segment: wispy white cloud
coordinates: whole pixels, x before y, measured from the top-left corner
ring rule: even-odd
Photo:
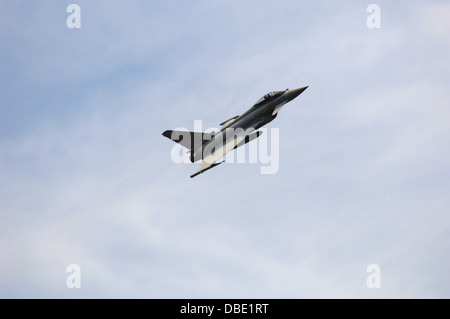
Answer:
[[[365,28],[365,6],[353,3],[338,7],[320,2],[309,6],[288,1],[273,6],[232,3],[171,4],[82,2],[82,30],[65,29],[65,7],[49,1],[29,7],[19,22],[11,18],[22,6],[3,4],[3,25],[1,38],[11,45],[6,52],[11,69],[18,71],[7,86],[3,111],[13,120],[33,123],[14,132],[2,130],[0,145],[0,245],[3,258],[0,267],[0,296],[5,297],[276,297],[292,298],[315,297],[449,297],[445,274],[448,248],[448,164],[448,108],[447,77],[439,68],[448,60],[439,27],[447,28],[439,13],[431,26],[430,18],[437,10],[436,4],[415,3],[406,13],[396,7],[381,5],[386,22],[379,31]],[[188,178],[196,165],[175,165],[170,160],[171,142],[160,135],[163,130],[180,126],[191,128],[195,119],[203,119],[205,127],[217,125],[222,120],[242,112],[268,90],[311,85],[300,98],[284,109],[271,127],[280,127],[280,171],[275,175],[260,175],[255,165],[226,165],[192,180]],[[382,270],[382,289],[375,291],[365,286],[367,264],[379,263]],[[76,290],[65,287],[67,264],[78,263],[82,271],[82,289]],[[430,50],[414,43],[423,34],[432,48],[438,48],[432,60],[422,59]]]

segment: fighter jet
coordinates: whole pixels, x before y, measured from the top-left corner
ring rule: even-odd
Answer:
[[[190,154],[190,161],[193,163],[201,159],[202,161],[198,169],[194,174],[190,176],[192,178],[224,162],[215,163],[232,150],[241,146],[255,139],[263,133],[256,130],[275,119],[283,106],[294,99],[309,87],[307,86],[298,88],[292,89],[287,89],[283,91],[273,91],[268,93],[263,96],[247,111],[241,115],[235,116],[221,123],[221,128],[219,132],[208,133],[183,131],[167,130],[162,133],[162,135],[180,144],[189,150]]]

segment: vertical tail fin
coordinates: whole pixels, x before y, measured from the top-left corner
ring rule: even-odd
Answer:
[[[203,142],[211,139],[212,135],[211,133],[196,132],[182,131],[171,130],[167,130],[162,133],[162,135],[190,150],[194,149],[197,146],[203,144]]]

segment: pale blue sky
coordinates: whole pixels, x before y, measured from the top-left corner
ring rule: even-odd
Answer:
[[[66,6],[73,2],[50,0],[35,2],[0,1],[0,266],[0,298],[130,298],[449,298],[450,204],[448,197],[450,144],[450,79],[450,4],[446,1],[377,1],[381,8],[381,29],[366,28],[368,1],[328,1],[197,1],[193,5],[180,1],[73,1],[81,6],[81,30],[66,28]],[[174,164],[169,157],[173,144],[160,134],[165,130],[180,127],[193,128],[194,120],[203,120],[204,127],[217,127],[222,121],[245,111],[265,92],[310,85],[299,98],[285,106],[268,128],[280,128],[280,169],[275,175],[260,175],[259,164],[224,164],[193,179],[189,178],[199,164]],[[66,266],[77,263],[81,269],[81,289],[66,288]],[[382,288],[369,290],[366,284],[368,264],[380,264]]]

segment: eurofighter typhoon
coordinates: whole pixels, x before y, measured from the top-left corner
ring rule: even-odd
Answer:
[[[266,94],[262,97],[247,111],[241,115],[235,116],[221,123],[221,128],[219,132],[208,133],[170,130],[166,130],[162,135],[181,145],[189,150],[190,154],[190,161],[193,163],[202,159],[202,161],[198,169],[194,174],[190,176],[192,178],[224,162],[215,163],[232,150],[237,148],[259,137],[263,133],[256,130],[275,119],[283,106],[294,99],[309,87],[308,86],[292,89],[287,89],[283,91],[273,91]]]

